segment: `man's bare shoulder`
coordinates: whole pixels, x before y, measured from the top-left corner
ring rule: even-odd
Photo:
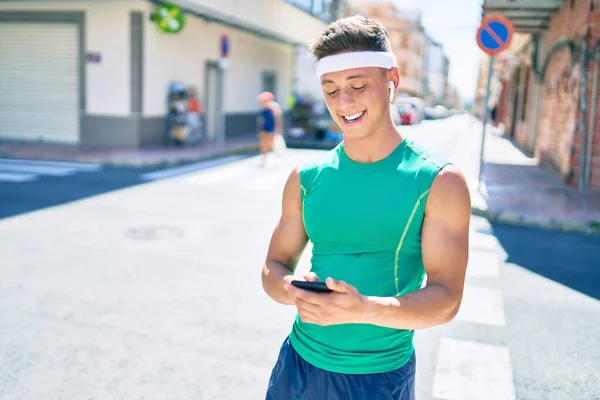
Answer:
[[[303,167],[303,165],[299,164],[295,166],[291,169],[291,170],[288,177],[288,182],[291,182],[299,185],[300,183],[300,179],[301,171]]]
[[[301,184],[301,173],[303,166],[300,164],[293,167],[290,172],[286,181],[285,187],[284,188],[284,192],[300,192]]]
[[[443,210],[463,213],[467,211],[470,215],[470,194],[467,182],[461,170],[455,166],[450,164],[441,169],[434,180],[429,195],[427,207],[428,212],[442,211]]]

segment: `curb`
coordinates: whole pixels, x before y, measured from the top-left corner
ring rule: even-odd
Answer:
[[[156,160],[142,160],[138,162],[132,162],[125,159],[109,160],[85,161],[88,162],[113,167],[129,167],[138,168],[151,167],[153,168],[170,167],[216,159],[226,156],[248,153],[258,152],[259,148],[258,144],[253,144],[251,145],[243,146],[219,151],[194,157],[194,156],[183,158],[164,158]]]
[[[528,227],[554,231],[583,233],[589,235],[600,235],[600,223],[591,221],[587,222],[580,222],[560,220],[550,218],[519,214],[513,212],[507,211],[484,209],[476,207],[472,207],[471,212],[473,215],[485,218],[491,222],[496,222],[514,226]]]
[[[293,149],[314,150],[324,150],[326,151],[331,150],[336,147],[338,143],[330,142],[319,142],[303,141],[299,140],[297,141],[291,140],[286,138],[286,144],[287,148]]]

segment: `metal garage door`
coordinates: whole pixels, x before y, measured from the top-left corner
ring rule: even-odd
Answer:
[[[76,24],[14,23],[0,22],[0,138],[9,138],[31,140],[42,140],[56,142],[77,143],[79,139],[79,74],[78,51],[78,33]]]

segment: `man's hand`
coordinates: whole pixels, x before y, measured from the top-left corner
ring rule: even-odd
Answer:
[[[311,282],[320,281],[320,279],[314,272],[310,272],[300,277],[292,274],[288,275],[283,278],[283,286],[286,291],[292,296],[294,304],[296,303],[295,292],[287,289],[289,288],[298,289],[291,285],[291,281],[295,280],[306,281]]]
[[[290,281],[294,279],[287,279],[284,287],[293,297],[300,317],[303,322],[315,324],[323,326],[360,322],[363,318],[367,302],[366,297],[361,295],[356,288],[345,282],[327,278],[326,285],[335,292],[331,293],[315,293],[291,286]],[[320,280],[317,276],[313,274],[305,276],[306,281],[316,281]]]

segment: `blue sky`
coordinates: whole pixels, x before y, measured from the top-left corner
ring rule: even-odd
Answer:
[[[430,37],[443,45],[446,54],[450,60],[450,66],[449,79],[452,85],[456,86],[463,100],[470,100],[474,97],[479,60],[483,52],[478,48],[475,37],[480,20],[481,6],[482,0],[394,0],[400,9],[420,9],[422,13],[422,22]]]

